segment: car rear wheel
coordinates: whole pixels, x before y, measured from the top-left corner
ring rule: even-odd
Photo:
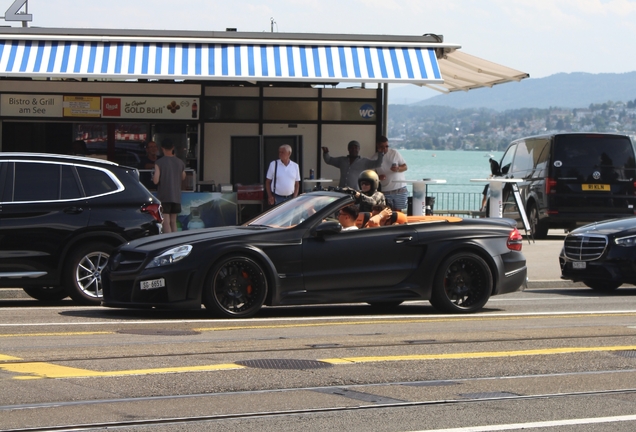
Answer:
[[[244,318],[253,316],[259,311],[264,303],[267,294],[268,286],[266,274],[258,263],[249,257],[237,255],[233,255],[224,258],[214,266],[207,279],[203,294],[203,302],[206,308],[225,317],[238,318]]]
[[[107,243],[95,242],[97,243],[88,243],[80,246],[71,254],[67,263],[65,271],[66,287],[71,298],[76,302],[83,305],[100,305],[103,293],[102,288],[103,288],[101,276],[102,271],[106,265],[110,255],[115,248]]]
[[[445,259],[439,268],[434,280],[434,284],[430,301],[435,308],[442,311],[454,313],[467,313],[474,312],[482,308],[489,299],[493,284],[493,278],[489,267],[483,259],[474,253],[466,252],[461,252],[452,255]]]
[[[534,239],[546,239],[548,234],[548,224],[544,221],[540,220],[538,210],[535,204],[531,204],[528,209],[528,221],[530,225]]]
[[[68,297],[68,294],[63,286],[58,286],[56,287],[33,287],[23,288],[24,292],[31,297],[38,300],[43,301],[58,301]]]
[[[586,280],[582,282],[588,287],[596,291],[605,292],[610,292],[615,290],[623,284],[619,282],[608,281]]]

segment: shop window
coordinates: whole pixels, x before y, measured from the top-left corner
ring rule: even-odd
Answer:
[[[254,99],[206,99],[204,102],[203,117],[205,120],[228,121],[242,121],[247,120],[256,121],[260,118],[259,101]]]
[[[263,103],[263,119],[269,121],[318,121],[318,101],[280,100],[265,100]]]
[[[367,122],[373,122],[377,121],[377,110],[375,101],[322,101],[322,120],[329,121],[344,121]]]

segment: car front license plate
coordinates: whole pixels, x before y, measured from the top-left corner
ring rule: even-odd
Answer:
[[[159,288],[165,286],[165,280],[166,279],[162,278],[161,279],[149,280],[145,281],[141,281],[141,290],[147,290]]]
[[[582,190],[587,191],[611,191],[611,188],[609,184],[582,184]]]
[[[573,269],[585,269],[586,267],[586,262],[573,262],[572,265]]]

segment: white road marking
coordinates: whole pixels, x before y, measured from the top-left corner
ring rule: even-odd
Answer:
[[[483,432],[498,431],[517,430],[533,428],[545,428],[572,425],[580,425],[635,421],[636,415],[627,415],[625,416],[620,416],[593,418],[587,418],[563,420],[536,422],[520,423],[512,424],[498,425],[478,426],[458,428],[426,430],[414,431],[412,432]]]

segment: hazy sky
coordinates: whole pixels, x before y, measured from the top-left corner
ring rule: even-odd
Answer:
[[[444,35],[444,41],[460,44],[465,52],[529,73],[532,78],[539,78],[561,72],[615,73],[636,71],[636,0],[351,0],[80,0],[28,0],[29,13],[33,14],[32,27],[62,27],[123,29],[200,30],[221,31],[233,26],[240,31],[267,32],[271,30],[270,17],[275,19],[274,31],[284,32],[414,35],[433,33]],[[13,4],[13,0],[0,0],[0,15]]]

